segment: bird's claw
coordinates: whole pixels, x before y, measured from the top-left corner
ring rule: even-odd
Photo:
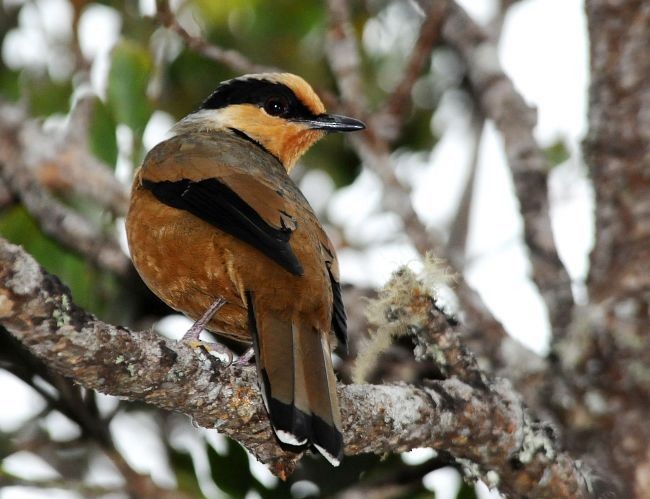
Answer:
[[[226,367],[230,367],[233,363],[234,355],[230,349],[224,345],[214,342],[207,342],[196,339],[184,339],[183,342],[191,348],[203,350],[209,354],[217,357]],[[221,360],[220,355],[225,356],[226,360]]]

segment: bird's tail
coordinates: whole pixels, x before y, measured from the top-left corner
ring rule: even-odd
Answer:
[[[329,334],[317,330],[307,323],[283,320],[261,307],[256,310],[254,296],[248,293],[248,305],[249,323],[252,334],[259,381],[263,397],[274,431],[281,442],[291,445],[301,446],[312,444],[334,466],[338,465],[343,455],[343,446],[339,406],[336,391],[336,381],[332,365],[329,341]]]

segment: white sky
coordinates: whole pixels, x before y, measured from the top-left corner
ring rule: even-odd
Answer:
[[[585,295],[580,283],[586,274],[588,253],[593,235],[591,214],[592,194],[583,169],[579,152],[586,125],[587,55],[585,22],[582,2],[578,0],[525,0],[513,7],[505,23],[500,49],[500,57],[504,68],[528,103],[538,108],[539,123],[535,133],[541,145],[549,145],[559,138],[566,142],[572,154],[571,158],[552,173],[550,194],[553,222],[561,255],[576,283],[578,298]],[[534,350],[544,353],[548,345],[548,327],[543,306],[527,276],[529,272],[521,239],[521,224],[498,134],[488,125],[483,141],[469,243],[471,265],[468,278],[512,334]],[[453,201],[462,187],[469,159],[468,126],[453,98],[446,98],[433,123],[444,136],[431,157],[417,157],[399,161],[414,187],[413,203],[425,222],[431,224],[447,220],[452,214]],[[332,220],[341,224],[350,239],[362,243],[389,229],[398,232],[400,223],[390,215],[377,213],[380,191],[372,174],[365,172],[352,186],[335,193],[327,211]],[[39,33],[39,22],[54,36],[67,37],[52,20],[71,15],[65,0],[38,0],[21,15],[22,29],[8,36],[2,49],[3,58],[13,67],[35,64],[46,52],[47,43]],[[364,253],[347,249],[340,252],[342,280],[362,284],[381,285],[399,265],[413,261],[417,257],[408,244],[398,238],[392,242]],[[108,52],[119,34],[120,16],[108,7],[96,5],[89,8],[80,23],[82,48],[85,54],[98,56],[92,71],[93,86],[100,95],[104,94]],[[0,371],[0,431],[10,431],[42,408],[38,396],[4,371]],[[125,456],[138,468],[148,465],[136,449],[127,449],[137,433],[150,449],[156,448],[155,436],[145,432],[146,422],[140,418],[137,427],[131,427],[118,419],[113,426],[119,446],[125,448]],[[427,484],[442,497],[454,497],[448,494],[459,485],[454,475],[442,470],[427,477]],[[145,132],[145,145],[151,147],[167,132],[172,120],[164,113],[156,113]],[[480,22],[488,21],[494,9],[494,0],[458,0]],[[323,193],[332,189],[318,190],[318,178],[307,176],[303,184],[307,195],[320,208],[324,208]],[[0,489],[0,499],[54,497],[22,488]],[[27,462],[47,478],[53,473],[46,463],[34,461],[30,454],[12,457],[16,468]],[[152,471],[160,482],[170,484],[163,475],[167,465],[161,461]],[[49,69],[55,77],[57,70],[55,57],[50,63]],[[391,74],[382,75],[387,86],[392,80]],[[44,12],[45,21],[39,19],[38,8]],[[488,494],[483,488],[479,493],[483,499]]]

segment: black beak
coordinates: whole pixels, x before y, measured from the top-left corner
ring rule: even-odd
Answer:
[[[308,125],[312,129],[323,130],[329,132],[346,132],[362,130],[366,128],[365,124],[362,122],[353,118],[338,115],[322,114],[310,119],[301,119],[300,122]]]

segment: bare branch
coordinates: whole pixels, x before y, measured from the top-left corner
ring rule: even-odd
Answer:
[[[224,368],[209,355],[146,331],[135,334],[125,328],[102,323],[73,303],[67,290],[56,277],[48,274],[18,247],[0,239],[0,324],[53,369],[86,387],[133,400],[141,400],[161,408],[185,413],[201,426],[213,428],[238,440],[278,475],[287,476],[299,455],[284,451],[276,444],[257,389],[254,367]],[[467,476],[498,483],[504,492],[541,498],[583,497],[586,483],[579,466],[566,455],[557,451],[550,428],[532,422],[518,397],[506,381],[490,382],[489,386],[474,387],[455,378],[431,382],[427,387],[352,385],[339,388],[346,454],[400,452],[416,447],[429,446],[447,451],[465,467]]]
[[[479,161],[479,152],[482,140],[484,127],[484,118],[478,111],[472,112],[472,127],[473,139],[469,170],[454,219],[450,225],[450,232],[447,243],[447,253],[454,268],[461,272],[463,271],[465,267],[467,238],[470,227],[470,221],[471,209],[474,193],[475,179],[477,174]]]
[[[120,216],[127,212],[128,196],[126,187],[117,180],[112,170],[91,153],[88,143],[88,132],[92,109],[98,99],[93,95],[87,95],[77,100],[65,127],[45,127],[37,120],[29,117],[21,107],[0,102],[0,133],[15,137],[14,146],[17,150],[0,151],[0,161],[6,162],[10,154],[18,154],[24,166],[28,168],[35,179],[49,190],[66,195],[77,194]]]
[[[280,70],[270,66],[261,65],[253,62],[241,53],[237,51],[228,49],[224,49],[214,44],[209,43],[201,37],[194,36],[189,33],[180,25],[172,11],[167,0],[156,0],[156,18],[159,23],[179,35],[189,48],[214,61],[224,65],[236,71],[246,73],[253,73],[276,72]]]
[[[377,135],[372,120],[368,129],[351,137],[351,142],[362,161],[380,177],[385,190],[382,201],[385,208],[399,215],[405,226],[405,230],[420,253],[424,255],[429,250],[442,247],[441,240],[424,226],[413,208],[410,188],[401,183],[395,174],[387,142]],[[358,48],[349,17],[348,7],[345,0],[329,0],[330,25],[327,36],[326,51],[329,63],[336,78],[346,111],[355,116],[367,116],[367,104],[360,75],[360,62]]]
[[[534,138],[533,131],[536,119],[534,111],[529,108],[500,67],[495,46],[486,35],[456,3],[452,2],[443,30],[443,37],[448,44],[456,49],[467,65],[469,77],[477,99],[487,117],[493,120],[504,138],[506,154],[511,169],[524,223],[524,239],[529,249],[533,273],[533,278],[546,304],[554,336],[558,339],[565,335],[570,322],[574,303],[572,295],[570,278],[558,255],[553,236],[549,213],[547,179],[549,164]],[[429,6],[431,1],[419,0],[420,5]]]
[[[116,240],[104,235],[87,220],[62,204],[44,189],[25,162],[34,143],[44,145],[45,135],[23,135],[21,128],[23,121],[9,118],[19,112],[16,108],[2,107],[0,115],[0,176],[12,192],[20,199],[27,210],[38,222],[44,232],[72,250],[81,252],[91,261],[102,267],[124,275],[130,267],[129,260],[120,247]]]
[[[37,220],[43,232],[57,240],[65,246],[84,255],[92,262],[123,276],[131,266],[128,257],[124,254],[115,238],[104,234],[89,221],[64,205],[48,193],[33,173],[37,166],[50,161],[55,161],[54,157],[41,156],[34,151],[57,151],[61,137],[45,133],[40,126],[25,117],[24,113],[20,108],[6,105],[0,107],[0,176],[8,188],[23,204],[29,213]],[[85,163],[79,164],[81,157],[69,151],[56,161],[68,161],[69,170],[80,169]],[[92,175],[93,169],[89,166],[83,183],[92,184],[97,177]],[[126,203],[126,196],[124,188],[116,189],[120,202]],[[113,179],[110,185],[120,185]],[[104,174],[98,174],[99,179],[104,178]],[[100,180],[100,185],[108,185]],[[111,200],[117,198],[111,195]]]
[[[447,0],[440,0],[432,3],[430,8],[421,26],[419,35],[412,50],[401,80],[386,101],[383,110],[379,113],[390,116],[395,127],[392,131],[393,137],[397,136],[404,123],[404,119],[410,106],[411,94],[413,87],[431,54],[433,48],[440,38],[442,24],[446,14]]]
[[[350,137],[351,143],[364,164],[378,175],[382,182],[384,190],[382,202],[384,208],[397,214],[404,223],[404,230],[419,253],[423,255],[432,250],[444,252],[443,237],[424,225],[415,211],[412,203],[410,187],[405,185],[396,177],[387,142],[375,130],[375,120],[369,120],[368,130]],[[342,105],[346,111],[357,116],[365,116],[367,111],[365,95],[362,90],[359,68],[360,63],[357,45],[350,21],[346,2],[341,0],[330,0],[328,4],[330,13],[330,25],[326,47],[327,56],[342,95]],[[500,341],[493,346],[497,350],[501,339],[506,338],[507,334],[499,322],[491,314],[479,295],[469,287],[459,272],[459,297],[467,314],[481,313],[472,317],[474,325],[487,321],[487,330],[494,332],[489,338]],[[476,342],[476,346],[482,346],[485,342],[485,338],[480,342]]]
[[[344,104],[352,115],[360,117],[367,113],[367,100],[364,92],[360,69],[360,62],[359,51],[349,13],[349,9],[346,0],[328,0],[329,25],[326,42],[326,53],[331,68],[335,76]]]

